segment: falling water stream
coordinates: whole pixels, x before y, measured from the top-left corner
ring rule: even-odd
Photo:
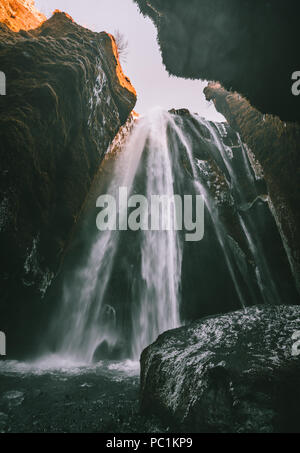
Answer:
[[[113,231],[98,232],[94,218],[94,231],[90,238],[88,259],[75,270],[72,278],[65,282],[59,315],[55,317],[55,335],[61,335],[61,339],[56,346],[58,353],[79,361],[90,363],[99,345],[106,346],[109,351],[116,350],[126,341],[126,355],[137,361],[142,350],[157,338],[161,332],[180,326],[180,316],[179,312],[182,253],[182,243],[179,232],[172,229],[168,231],[139,231],[135,232]],[[174,196],[175,186],[179,187],[180,164],[175,148],[169,145],[168,128],[172,122],[171,115],[161,110],[154,110],[150,115],[138,120],[125,144],[115,160],[106,193],[112,195],[117,200],[120,187],[127,188],[128,195],[142,192],[148,200],[153,195]],[[116,260],[126,260],[127,271],[133,289],[127,309],[128,332],[124,331],[117,306],[121,301],[106,302],[109,298],[110,286],[115,284],[111,279]],[[139,243],[134,256],[130,256],[130,251],[119,257],[118,251],[127,240]],[[126,216],[127,206],[119,206],[120,218]]]
[[[228,138],[228,125],[210,123],[196,115],[186,118],[159,109],[155,109],[147,115],[136,120],[133,128],[120,150],[113,156],[107,155],[106,161],[110,162],[108,184],[95,183],[94,191],[99,195],[105,193],[111,195],[117,200],[120,187],[127,189],[128,195],[143,194],[149,200],[152,195],[166,195],[170,197],[179,194],[202,195],[216,239],[222,250],[223,260],[241,307],[258,302],[259,298],[266,303],[280,303],[281,297],[270,259],[266,257],[263,242],[264,232],[255,220],[255,204],[259,205],[258,209],[269,212],[266,194],[259,190],[257,178],[250,164],[247,152],[236,133],[232,131],[234,143]],[[96,227],[96,205],[89,209],[88,234],[84,234],[85,253],[76,262],[72,261],[72,269],[63,280],[61,297],[50,328],[46,336],[56,355],[81,363],[89,363],[105,358],[138,360],[143,349],[154,341],[164,331],[177,327],[185,321],[181,318],[183,257],[185,248],[184,238],[181,232],[171,228],[167,231],[125,231],[118,229],[110,231],[98,231]],[[210,158],[216,163],[224,178],[239,231],[246,245],[244,252],[228,230],[220,216],[209,178],[208,162],[197,158],[197,148],[205,146]],[[120,203],[119,210],[120,220],[127,216],[127,205]],[[87,229],[85,220],[79,228]],[[252,256],[247,261],[246,253]],[[163,212],[164,217],[171,212]]]
[[[263,179],[249,159],[249,153],[237,134],[225,123],[216,124],[182,111],[170,113],[156,108],[148,114],[135,120],[124,141],[109,150],[102,164],[76,228],[61,272],[47,296],[47,304],[51,309],[37,346],[36,359],[31,363],[2,362],[0,369],[4,397],[0,397],[0,423],[6,423],[6,411],[12,414],[12,428],[19,432],[24,429],[22,417],[31,417],[25,429],[76,430],[82,421],[87,421],[80,429],[137,431],[158,429],[145,425],[145,420],[139,419],[138,409],[128,410],[137,405],[139,361],[140,353],[162,333],[195,318],[261,303],[277,304],[291,302],[293,297],[290,271],[280,236],[268,205],[268,196]],[[98,197],[106,193],[118,201],[120,188],[126,188],[128,197],[142,194],[148,201],[153,196],[201,196],[204,201],[204,238],[198,242],[186,242],[184,231],[175,228],[133,231],[122,227],[100,232],[95,223],[99,212]],[[119,199],[119,227],[128,217],[128,205]],[[175,225],[172,211],[161,209],[161,223]],[[32,404],[40,411],[41,425],[33,418]],[[48,427],[49,418],[55,421],[55,427]],[[120,412],[125,422],[120,422]],[[38,387],[33,391],[32,382]],[[59,400],[59,410],[55,410]]]

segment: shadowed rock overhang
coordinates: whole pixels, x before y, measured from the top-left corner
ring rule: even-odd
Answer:
[[[142,13],[152,19],[158,31],[158,38],[165,66],[170,73],[180,77],[218,81],[228,90],[236,91],[249,99],[252,105],[263,113],[277,114],[284,121],[300,121],[300,96],[292,95],[292,74],[296,71],[300,71],[297,45],[299,38],[300,1],[291,0],[272,0],[268,1],[256,0],[177,0],[134,0],[139,6]]]

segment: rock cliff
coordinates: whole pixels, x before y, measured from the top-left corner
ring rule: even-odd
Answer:
[[[204,91],[207,99],[213,101],[218,111],[224,115],[231,126],[241,135],[242,141],[246,143],[263,169],[264,177],[268,187],[268,191],[273,204],[275,216],[285,243],[290,262],[299,291],[300,289],[300,217],[299,208],[300,202],[299,191],[300,169],[300,156],[299,152],[300,142],[300,126],[295,123],[284,123],[277,117],[270,115],[264,115],[252,107],[248,101],[237,93],[228,92],[217,83],[211,83]]]
[[[121,125],[125,123],[136,102],[136,92],[122,71],[114,38],[106,33],[94,33],[78,25],[66,14],[56,12],[53,17],[34,30],[15,33],[4,24],[0,24],[0,52],[1,70],[6,74],[7,96],[1,96],[0,111],[1,172],[0,185],[0,242],[1,252],[0,270],[1,279],[0,310],[1,330],[5,331],[10,340],[9,351],[13,352],[16,345],[26,345],[26,331],[31,330],[41,306],[40,301],[60,265],[66,244],[77,219],[96,172],[109,145],[117,133]]]
[[[243,141],[249,146],[262,167],[274,207],[274,212],[284,240],[293,272],[300,289],[300,263],[299,173],[300,169],[299,154],[300,130],[297,124],[300,120],[299,97],[292,94],[292,74],[299,69],[295,49],[297,38],[298,21],[300,4],[292,0],[285,2],[278,0],[263,2],[256,0],[250,2],[237,0],[191,0],[187,6],[185,0],[135,0],[143,14],[147,15],[152,19],[158,30],[158,38],[164,62],[169,72],[180,77],[203,79],[221,82],[224,89],[217,83],[212,83],[206,90],[207,99],[214,101],[217,108],[226,118],[233,129],[240,133]],[[284,121],[291,121],[287,125]]]
[[[166,332],[144,351],[141,357],[141,409],[144,414],[156,413],[161,416],[171,427],[183,432],[250,433],[299,432],[300,408],[300,393],[299,389],[300,363],[296,342],[293,337],[300,328],[300,307],[278,306],[280,307],[254,307],[241,311],[199,320],[188,326]]]
[[[264,113],[276,114],[283,120],[300,120],[299,97],[292,95],[292,73],[300,70],[297,49],[300,8],[300,3],[293,0],[284,1],[278,0],[267,1],[255,0],[188,0],[135,0],[143,14],[148,15],[153,21],[158,31],[158,38],[162,53],[164,63],[169,72],[180,77],[220,81],[227,90],[232,89],[247,97],[254,106]]]
[[[299,303],[299,295],[296,290],[286,252],[272,213],[273,206],[270,202],[269,191],[260,167],[235,130],[226,123],[215,123],[204,120],[186,110],[171,110],[177,124],[184,131],[184,135],[190,146],[198,178],[210,206],[205,215],[205,232],[204,237],[197,246],[186,241],[184,248],[182,271],[182,301],[181,308],[184,319],[192,320],[217,313],[225,312],[239,308],[242,300],[245,305],[257,305],[264,302],[272,304],[289,303]],[[188,181],[192,172],[184,158],[184,149],[182,149],[182,168],[185,173],[186,182],[185,193],[193,193]],[[262,256],[271,273],[262,277],[263,284],[257,280],[257,268],[263,275]],[[234,279],[240,289],[231,287]],[[228,275],[228,260],[233,265]],[[222,243],[221,255],[218,249],[219,241]],[[273,283],[277,289],[271,290]],[[214,284],[217,275],[218,285]]]

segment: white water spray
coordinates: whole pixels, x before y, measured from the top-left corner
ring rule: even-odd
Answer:
[[[55,353],[72,361],[91,363],[99,354],[110,354],[138,360],[143,349],[156,339],[158,335],[181,324],[180,314],[183,253],[184,249],[182,233],[173,229],[166,231],[141,231],[128,233],[123,231],[98,231],[95,223],[96,213],[92,220],[93,224],[92,232],[87,239],[87,253],[73,266],[71,274],[64,282],[62,298],[48,337],[55,343]],[[245,264],[245,258],[231,250],[233,242],[219,218],[215,202],[208,187],[204,185],[199,174],[206,171],[192,154],[194,150],[191,135],[185,132],[182,117],[157,109],[146,116],[138,119],[121,150],[114,158],[114,164],[109,173],[109,184],[104,191],[117,199],[120,187],[127,187],[128,194],[143,193],[147,199],[154,195],[164,195],[171,197],[178,193],[185,193],[187,182],[194,195],[202,195],[215,230],[215,236],[221,246],[225,264],[230,275],[241,305],[246,305],[243,294],[246,289],[253,296],[255,292]],[[239,176],[233,166],[234,146],[225,145],[226,129],[225,125],[214,125],[196,116],[188,124],[198,142],[211,145],[211,156],[224,174],[230,189],[236,189],[237,204],[243,209],[246,200],[240,183]],[[265,279],[269,278],[275,303],[278,299],[276,288],[267,262],[260,256],[263,252],[249,222],[237,215],[255,262],[258,285],[264,294]],[[247,157],[242,144],[240,144],[243,177],[255,195],[255,186]],[[124,218],[127,207],[123,206],[119,215]],[[241,274],[243,282],[241,287]]]
[[[75,361],[90,363],[98,346],[106,342],[109,348],[113,348],[119,341],[117,314],[114,308],[106,304],[106,296],[109,289],[111,273],[114,265],[119,244],[123,239],[120,231],[109,231],[97,232],[95,224],[95,233],[91,243],[87,261],[74,271],[72,278],[65,282],[63,290],[62,305],[59,309],[59,316],[56,315],[54,332],[61,336],[57,347],[59,355],[70,357]],[[143,348],[155,340],[160,333],[180,325],[180,299],[179,290],[181,278],[182,244],[177,230],[171,229],[168,231],[140,231],[135,238],[140,242],[140,269],[135,269],[134,279],[137,283],[134,290],[134,300],[128,308],[131,313],[130,356],[137,360]],[[168,142],[167,131],[172,118],[167,112],[158,109],[137,121],[130,136],[115,162],[113,172],[110,177],[111,182],[106,193],[116,197],[120,187],[127,187],[129,194],[134,188],[135,181],[138,176],[142,155],[145,177],[145,196],[150,199],[151,195],[160,194],[174,196],[174,167],[177,161]],[[126,213],[120,212],[120,217]]]

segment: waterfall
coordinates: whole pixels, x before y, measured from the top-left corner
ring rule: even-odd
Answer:
[[[91,362],[98,346],[115,351],[126,338],[121,339],[122,319],[117,319],[118,315],[117,310],[108,303],[110,286],[114,284],[111,280],[115,261],[127,259],[126,270],[131,276],[134,301],[130,300],[127,311],[131,311],[127,332],[122,337],[130,336],[127,354],[134,359],[138,359],[142,349],[155,340],[160,333],[180,325],[179,305],[180,301],[179,291],[181,278],[182,243],[177,231],[140,231],[135,233],[133,240],[138,242],[137,257],[123,256],[118,257],[118,251],[133,233],[120,231],[112,231],[98,232],[93,218],[94,226],[89,242],[87,257],[72,273],[71,277],[66,279],[63,285],[62,300],[50,334],[56,337],[56,348],[59,354],[81,361]],[[162,195],[173,196],[175,188],[174,171],[176,164],[171,148],[168,142],[167,132],[170,115],[157,108],[147,116],[138,120],[129,137],[115,161],[110,177],[110,183],[105,192],[117,198],[117,192],[120,187],[126,187],[129,194],[136,192],[138,184],[148,199],[153,195]],[[120,212],[120,217],[126,214]]]
[[[137,309],[132,313],[133,339],[133,356],[138,359],[141,351],[155,340],[160,333],[180,325],[179,304],[179,290],[181,278],[182,245],[178,233],[173,228],[168,231],[146,231],[141,234],[141,282],[137,295],[139,303]],[[145,169],[146,185],[145,189],[148,200],[153,195],[164,195],[170,197],[174,195],[175,187],[176,170],[174,170],[176,159],[172,154],[172,149],[169,145],[167,130],[169,120],[168,113],[158,110],[154,110],[151,117],[147,121],[147,141]],[[143,119],[138,127],[144,128]]]
[[[282,296],[264,239],[269,231],[263,226],[270,219],[266,193],[253,171],[246,150],[238,136],[228,125],[211,123],[195,115],[180,115],[156,109],[137,120],[119,151],[107,155],[93,189],[95,196],[78,227],[79,247],[70,253],[69,261],[63,274],[60,295],[50,328],[46,335],[46,347],[59,356],[86,363],[103,358],[119,359],[126,358],[139,359],[141,351],[165,331],[180,326],[188,317],[183,314],[193,308],[196,317],[218,311],[220,304],[213,295],[220,284],[220,298],[227,291],[227,298],[222,306],[222,310],[263,302],[280,304]],[[148,200],[154,195],[174,196],[187,194],[200,195],[204,198],[206,215],[204,240],[199,243],[185,243],[183,232],[172,228],[160,231],[150,229],[130,231],[125,228],[101,231],[96,228],[96,198],[102,194],[108,194],[118,199],[119,188],[126,188],[128,195],[143,194]],[[123,225],[128,207],[119,202],[119,225]],[[258,211],[264,222],[254,223]],[[216,257],[211,272],[209,265],[212,257]],[[162,211],[162,222],[167,215],[171,213]],[[282,243],[273,245],[279,250]],[[195,276],[191,285],[190,273]],[[191,265],[192,256],[197,257]]]

